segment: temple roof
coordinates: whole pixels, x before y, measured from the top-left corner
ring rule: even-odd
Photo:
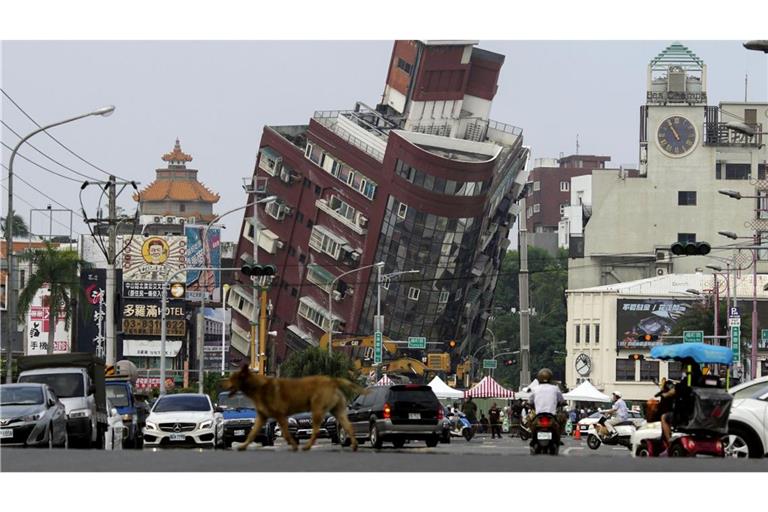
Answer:
[[[164,154],[162,157],[162,160],[168,162],[174,161],[183,162],[189,162],[193,160],[192,156],[183,152],[181,149],[179,139],[177,138],[172,152]]]

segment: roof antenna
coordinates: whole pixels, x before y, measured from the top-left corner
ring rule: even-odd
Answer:
[[[748,86],[748,75],[749,74],[745,73],[744,93],[744,102],[747,103],[748,99],[747,100]]]
[[[579,135],[577,132],[576,137],[576,155],[579,155],[580,144],[579,143]]]

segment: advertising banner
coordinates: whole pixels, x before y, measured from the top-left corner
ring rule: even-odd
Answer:
[[[161,357],[161,340],[148,340],[126,339],[124,342],[123,352],[125,357]],[[177,356],[181,348],[182,344],[182,340],[166,340],[166,348],[165,346],[166,357],[172,358]]]
[[[161,309],[161,302],[157,300],[153,301],[124,299],[122,306],[122,329],[125,336],[148,338],[161,336],[161,324],[162,320]],[[185,316],[186,310],[184,301],[173,300],[168,302],[166,309],[166,336],[171,337],[182,337],[186,335],[186,320]]]
[[[101,268],[83,269],[80,274],[81,287],[87,304],[80,303],[78,307],[77,330],[77,339],[73,341],[75,351],[93,353],[102,358],[106,358],[106,269]],[[122,271],[116,268],[116,289],[120,289],[122,278]],[[117,358],[121,358],[119,336],[116,344]]]
[[[207,233],[207,243],[203,245],[204,226],[196,225],[186,225],[185,230],[187,244],[186,263],[187,267],[221,267],[221,261],[220,228],[210,228]],[[220,301],[220,271],[188,271],[186,283],[187,287],[186,294],[187,300],[199,302],[203,296],[207,302]]]
[[[616,309],[617,343],[617,349],[636,348],[645,348],[660,345],[662,340],[648,341],[643,341],[639,339],[644,333],[661,337],[670,334],[678,320],[696,301],[690,300],[668,299],[649,299],[618,299]]]
[[[172,274],[185,268],[186,264],[186,256],[187,238],[183,236],[136,236],[132,239],[126,238],[125,242],[127,246],[123,254],[123,282],[150,282],[161,283],[166,281]],[[183,272],[177,275],[178,282],[183,282],[187,279]]]
[[[42,355],[47,353],[49,331],[55,328],[53,353],[70,353],[70,331],[66,329],[65,314],[64,309],[60,310],[56,320],[51,323],[49,305],[49,288],[41,288],[36,294],[27,313],[27,343],[25,355]]]

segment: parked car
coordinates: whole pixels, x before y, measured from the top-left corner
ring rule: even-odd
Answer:
[[[224,447],[230,447],[234,441],[244,442],[253,427],[257,414],[253,402],[247,397],[239,392],[231,396],[228,390],[218,394],[217,406],[221,411],[223,422],[222,443]],[[269,419],[255,439],[256,442],[261,442],[262,446],[273,446],[275,438],[275,420]]]
[[[603,415],[601,412],[595,412],[589,416],[578,421],[577,423],[577,427],[580,431],[580,435],[586,437],[588,434],[590,426],[591,426],[597,423]],[[628,420],[633,422],[636,428],[641,427],[645,422],[644,416],[638,412],[630,410]]]
[[[296,440],[308,439],[312,433],[312,416],[310,412],[305,412],[292,415],[288,418],[289,432]],[[319,428],[318,438],[329,438],[333,444],[339,444],[337,420],[330,413],[326,413]]]
[[[146,421],[143,433],[145,447],[188,446],[195,446],[216,447],[222,438],[223,422],[222,415],[215,410],[208,395],[195,393],[182,393],[162,396],[156,400]]]
[[[0,444],[7,445],[52,447],[57,445],[68,449],[69,439],[67,431],[67,416],[65,407],[47,384],[29,383],[27,384],[10,384],[0,385]]]
[[[368,387],[367,392],[357,397],[349,404],[348,417],[355,430],[354,434],[357,439],[369,440],[372,446],[377,449],[381,448],[385,441],[392,442],[396,448],[400,448],[409,440],[425,440],[428,447],[436,447],[443,432],[444,410],[431,388],[426,385],[406,384],[402,385]],[[349,434],[343,428],[339,428],[339,440],[345,446],[350,443]]]
[[[728,421],[728,434],[724,439],[726,456],[735,457],[761,458],[768,455],[768,390],[765,386],[768,382],[768,378],[762,378],[733,387],[729,390],[734,396]]]

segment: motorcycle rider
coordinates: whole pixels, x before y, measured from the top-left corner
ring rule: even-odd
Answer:
[[[551,384],[553,375],[551,370],[547,368],[542,368],[538,373],[536,378],[541,385],[534,389],[528,401],[533,407],[536,415],[546,413],[556,416],[558,406],[565,403],[563,396],[558,386]],[[555,422],[558,427],[559,431],[559,422]]]
[[[673,425],[681,425],[687,423],[689,417],[692,411],[693,405],[692,387],[700,385],[703,378],[703,376],[700,366],[691,358],[686,358],[682,360],[684,372],[680,381],[670,389],[659,394],[662,399],[673,399],[673,407],[671,412],[667,412],[661,416],[662,430],[664,445],[668,448],[670,444]],[[690,375],[687,373],[690,367]]]
[[[606,421],[598,423],[595,427],[599,427],[600,433],[603,437],[616,435],[615,425],[628,420],[629,416],[629,412],[626,404],[623,400],[619,391],[613,391],[612,395],[613,403],[612,408],[603,413],[610,417]]]

